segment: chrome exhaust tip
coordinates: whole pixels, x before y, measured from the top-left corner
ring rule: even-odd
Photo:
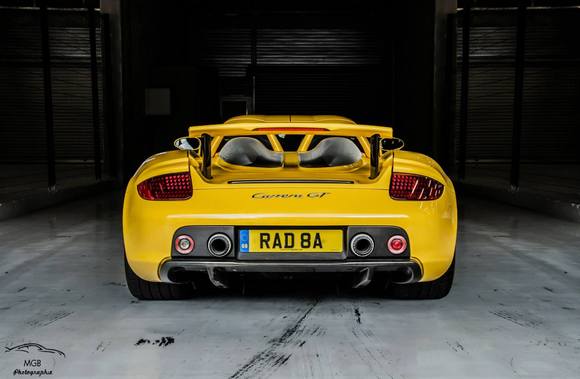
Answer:
[[[373,252],[375,246],[374,241],[371,236],[365,233],[359,233],[352,238],[350,242],[350,247],[354,254],[360,257],[365,257],[369,255]]]
[[[226,235],[222,233],[216,233],[210,237],[207,243],[208,251],[214,256],[219,257],[223,257],[227,255],[231,251],[232,247],[232,242],[230,238]]]

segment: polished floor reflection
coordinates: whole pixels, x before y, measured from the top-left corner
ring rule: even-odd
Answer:
[[[396,301],[377,297],[367,292],[337,291],[334,283],[325,282],[271,284],[259,282],[241,291],[207,293],[193,300],[173,302],[142,302],[130,297],[124,282],[120,220],[121,194],[113,193],[60,206],[0,223],[0,343],[7,348],[0,352],[0,377],[14,376],[15,370],[51,370],[54,378],[110,377],[171,378],[343,377],[348,378],[461,378],[470,377],[495,378],[527,376],[560,378],[577,377],[580,370],[580,226],[500,204],[474,199],[462,200],[455,287],[447,298],[436,301]]]

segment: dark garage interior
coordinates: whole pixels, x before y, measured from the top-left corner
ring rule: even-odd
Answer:
[[[0,377],[28,375],[31,369],[51,377],[146,377],[259,378],[264,377],[435,378],[579,377],[580,349],[580,0],[435,0],[416,2],[246,1],[0,0],[0,340],[6,349],[0,355]],[[331,275],[286,275],[249,279],[238,287],[223,289],[201,285],[193,299],[163,302],[138,300],[128,292],[124,269],[123,202],[130,180],[149,156],[174,149],[174,140],[188,135],[188,126],[220,124],[237,115],[340,115],[361,124],[393,127],[394,136],[406,141],[404,149],[433,157],[452,180],[457,194],[458,218],[454,282],[450,294],[439,300],[403,300],[386,297],[373,286],[353,289]]]

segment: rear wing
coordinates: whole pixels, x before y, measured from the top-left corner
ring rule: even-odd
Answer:
[[[338,123],[305,123],[295,122],[289,123],[275,122],[273,123],[245,123],[223,124],[200,126],[193,126],[189,127],[189,137],[196,138],[208,133],[211,137],[222,136],[251,135],[284,134],[307,134],[322,135],[368,137],[378,135],[382,138],[393,138],[392,128],[380,126]]]
[[[342,123],[274,122],[247,123],[238,122],[231,124],[220,124],[188,127],[189,138],[182,138],[175,141],[175,146],[181,149],[194,151],[202,158],[201,171],[206,178],[211,179],[211,160],[224,137],[235,136],[243,136],[266,135],[272,143],[274,150],[283,151],[275,135],[283,134],[306,135],[299,149],[305,149],[315,135],[323,135],[347,137],[357,137],[370,161],[370,178],[376,178],[379,173],[379,160],[383,151],[395,149],[388,146],[394,146],[393,141],[400,141],[398,148],[402,147],[402,141],[393,137],[393,131],[391,127]],[[195,144],[192,140],[200,141]]]

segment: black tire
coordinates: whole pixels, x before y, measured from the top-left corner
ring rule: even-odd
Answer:
[[[433,281],[425,282],[421,282],[410,284],[396,284],[392,283],[387,285],[387,295],[392,298],[406,300],[417,300],[440,299],[448,295],[453,283],[455,260],[454,258],[448,270],[439,278]]]
[[[156,282],[151,282],[144,280],[137,276],[128,263],[125,257],[125,270],[127,286],[131,294],[135,297],[141,300],[179,300],[191,298],[194,293],[193,283],[179,284],[175,284]]]

